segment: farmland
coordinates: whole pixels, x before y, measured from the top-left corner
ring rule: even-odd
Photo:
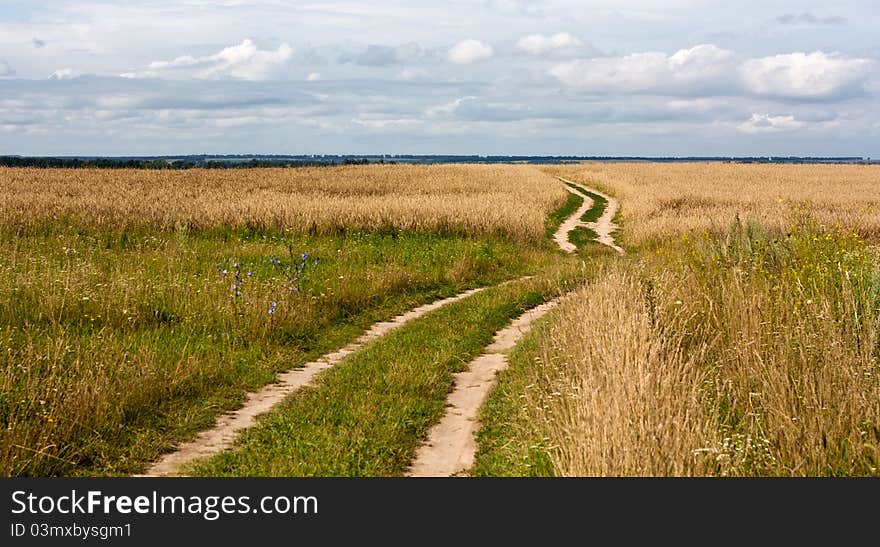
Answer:
[[[0,291],[0,376],[3,434],[0,444],[0,472],[7,475],[123,474],[135,472],[179,441],[208,426],[217,414],[241,404],[245,393],[271,381],[276,374],[349,342],[370,324],[436,298],[538,271],[555,260],[550,243],[542,243],[547,213],[564,202],[566,192],[548,175],[506,167],[462,167],[450,169],[398,167],[384,176],[380,167],[309,170],[249,170],[230,180],[227,173],[198,171],[176,172],[5,169],[1,171],[0,271],[6,281]]]
[[[419,316],[344,356],[241,433],[230,449],[185,464],[178,472],[199,475],[404,475],[431,428],[443,416],[455,377],[492,342],[492,335],[526,310],[551,300],[559,303],[509,354],[510,363],[482,408],[473,475],[876,475],[880,466],[880,208],[880,169],[874,166],[588,163],[572,165],[374,165],[313,168],[174,171],[0,168],[0,421],[0,475],[135,475],[242,404],[276,378],[353,342],[370,326],[427,303],[478,287],[485,290]],[[612,237],[628,251],[623,256],[596,242],[595,225],[615,197],[621,203]],[[553,237],[566,220],[576,228],[565,236],[578,250],[562,253]]]
[[[604,263],[594,278],[564,301],[554,319],[521,345],[483,414],[484,426],[475,474],[556,475],[617,475],[826,476],[876,475],[880,466],[880,238],[876,200],[880,171],[874,167],[666,164],[587,164],[549,170],[575,180],[586,180],[622,199],[623,239],[633,251],[625,260]]]

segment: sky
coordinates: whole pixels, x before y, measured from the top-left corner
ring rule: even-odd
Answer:
[[[0,0],[0,155],[355,154],[432,154],[634,156],[880,156],[880,4],[873,0],[813,1],[701,1],[483,0],[421,1],[141,0],[136,1]]]

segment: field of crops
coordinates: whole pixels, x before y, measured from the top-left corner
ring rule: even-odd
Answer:
[[[623,236],[626,243],[635,246],[708,230],[718,233],[723,232],[736,215],[756,221],[767,229],[782,230],[805,215],[828,227],[839,226],[854,230],[862,237],[880,241],[880,167],[873,165],[826,165],[710,163],[586,163],[576,167],[562,166],[546,169],[551,173],[589,182],[616,196],[623,203],[622,218],[627,227]]]
[[[545,216],[566,200],[566,192],[547,175],[532,167],[464,165],[376,165],[287,169],[251,169],[232,171],[195,169],[186,171],[25,169],[0,168],[0,226],[11,230],[65,222],[94,229],[153,228],[164,230],[219,229],[287,230],[293,233],[332,234],[347,230],[445,231],[462,235],[504,235],[515,239],[537,241],[544,233]]]
[[[315,168],[159,171],[139,170],[0,169],[0,475],[122,475],[142,472],[163,454],[211,427],[215,419],[284,372],[353,342],[371,324],[477,286],[487,290],[426,314],[362,347],[291,395],[228,448],[184,469],[199,475],[401,475],[447,408],[454,375],[492,343],[492,334],[529,308],[564,294],[557,308],[518,344],[480,414],[479,450],[471,475],[612,475],[841,476],[880,475],[880,168],[874,166],[709,164],[588,163],[573,165],[376,165]],[[595,242],[596,233],[582,225],[567,234],[578,250],[566,255],[553,240],[566,218],[589,222],[613,213],[614,197],[620,201],[617,238],[629,254],[621,255]],[[582,185],[567,189],[557,175]]]
[[[880,470],[880,251],[879,168],[863,166],[769,166],[714,164],[589,164],[548,169],[577,181],[588,181],[622,198],[623,238],[631,244],[629,258],[604,263],[594,279],[567,299],[552,322],[525,345],[485,411],[486,428],[478,474],[806,476],[876,475]]]
[[[510,167],[365,166],[341,168],[161,171],[0,169],[0,341],[0,475],[131,473],[182,439],[209,425],[216,414],[240,404],[245,393],[271,381],[276,374],[354,339],[366,326],[438,297],[536,271],[553,259],[552,247],[543,238],[547,213],[565,202],[567,193],[555,179],[534,169]]]

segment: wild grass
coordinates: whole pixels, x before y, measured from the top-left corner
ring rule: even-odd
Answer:
[[[545,235],[548,239],[552,238],[563,222],[577,211],[583,203],[583,198],[572,193],[568,193],[568,197],[565,203],[548,215],[545,224]]]
[[[785,230],[795,221],[802,210],[806,209],[816,221],[831,227],[836,226],[854,230],[870,241],[880,241],[880,166],[860,165],[791,165],[699,163],[584,163],[544,167],[546,172],[595,187],[614,195],[622,204],[621,217],[624,242],[628,248],[651,245],[686,234],[708,230],[721,235],[733,217],[751,218],[769,230]]]
[[[548,261],[547,251],[525,249],[508,239],[448,237],[429,233],[352,233],[337,237],[243,232],[218,234],[163,232],[146,229],[100,232],[63,228],[48,234],[23,237],[7,231],[0,232],[0,378],[0,475],[59,475],[128,473],[140,470],[144,463],[195,431],[211,424],[216,414],[241,402],[244,393],[271,381],[276,374],[354,339],[369,324],[435,298],[531,271]]]
[[[608,203],[607,199],[578,185],[568,184],[567,185],[591,199],[592,203],[591,207],[581,215],[580,220],[583,222],[596,222],[602,215]]]
[[[374,165],[325,168],[161,171],[150,170],[48,169],[0,168],[0,228],[34,230],[66,223],[95,230],[116,230],[143,226],[165,231],[219,229],[287,230],[293,233],[336,234],[348,231],[438,231],[461,235],[493,235],[536,243],[544,236],[546,215],[564,204],[568,194],[560,182],[530,166],[496,165]]]
[[[490,404],[511,411],[514,430],[488,430],[476,468],[503,474],[504,468],[541,470],[539,463],[547,457],[556,475],[598,475],[845,476],[880,475],[880,255],[851,231],[837,230],[803,218],[785,231],[768,230],[755,223],[734,222],[723,235],[708,233],[664,243],[652,252],[614,263],[565,301],[527,355],[532,366],[514,366],[493,395]]]

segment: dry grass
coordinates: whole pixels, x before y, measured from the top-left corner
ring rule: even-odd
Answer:
[[[374,165],[325,168],[166,171],[122,170],[0,169],[0,228],[31,227],[47,221],[67,220],[91,228],[120,228],[134,225],[168,229],[242,228],[279,229],[320,234],[359,229],[438,230],[473,235],[498,234],[521,240],[536,240],[543,237],[546,215],[563,204],[568,196],[560,182],[532,167],[504,165]]]
[[[623,233],[625,243],[636,246],[706,229],[721,232],[735,215],[756,220],[769,229],[783,229],[792,223],[792,212],[807,209],[818,222],[831,226],[839,225],[854,229],[864,237],[880,241],[880,166],[844,165],[787,165],[700,163],[584,163],[586,164],[547,167],[548,172],[605,189],[622,201],[622,218],[626,228]]]
[[[734,224],[725,239],[712,235],[666,245],[635,260],[615,264],[594,282],[571,296],[541,342],[539,365],[533,369],[525,407],[537,438],[545,438],[557,475],[633,475],[828,476],[875,475],[880,473],[880,261],[877,251],[849,233],[828,232],[808,222],[794,227],[788,237],[776,239],[754,225]]]

